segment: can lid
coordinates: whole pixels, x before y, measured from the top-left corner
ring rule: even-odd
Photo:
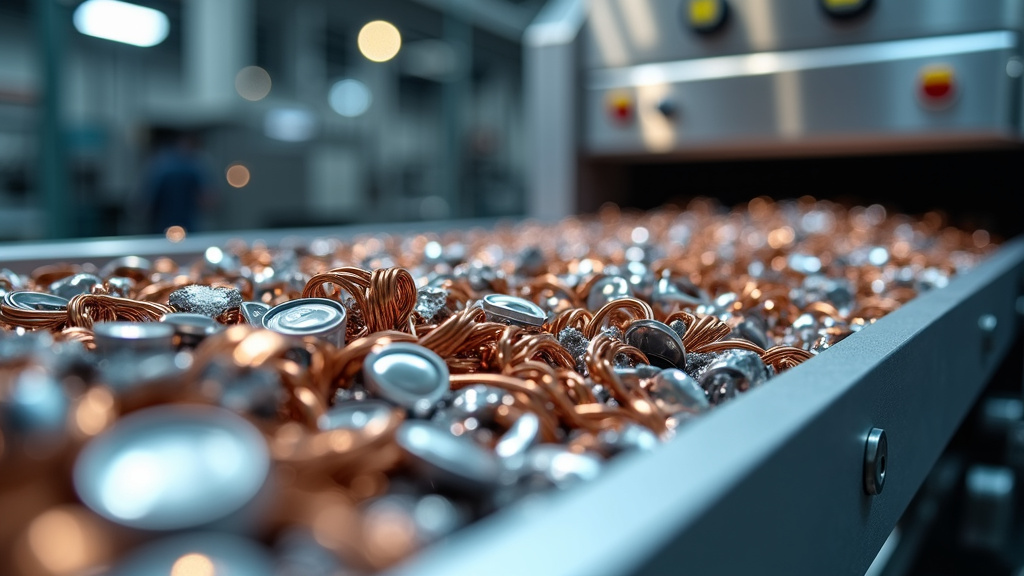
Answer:
[[[214,319],[206,315],[190,313],[171,313],[161,316],[160,322],[171,325],[177,334],[182,335],[203,337],[211,335],[221,330],[222,326]]]
[[[170,348],[175,331],[175,327],[169,324],[153,322],[106,321],[108,322],[96,322],[93,327],[94,340],[98,348],[102,350],[112,350],[120,348],[133,349]]]
[[[65,310],[69,302],[68,299],[55,295],[42,292],[28,291],[16,291],[8,292],[4,297],[4,303],[10,307],[25,310],[48,311],[58,311]]]
[[[410,409],[428,409],[441,399],[450,387],[448,368],[443,359],[431,350],[415,344],[402,342],[388,345],[372,352],[365,359],[363,365],[363,374],[366,387],[372,393],[391,402]]]
[[[455,436],[451,432],[435,423],[421,420],[409,420],[402,424],[396,432],[396,442],[413,461],[417,468],[433,482],[442,483],[469,490],[484,490],[498,483],[500,476],[500,467],[497,456],[484,448],[467,436]]]
[[[542,326],[546,319],[546,314],[539,306],[528,300],[514,296],[502,294],[490,294],[485,296],[482,301],[482,308],[486,312],[515,323],[536,326]]]
[[[174,530],[202,526],[231,515],[248,504],[262,488],[269,473],[270,459],[263,437],[253,425],[229,410],[201,405],[168,405],[144,409],[126,416],[111,429],[89,443],[77,458],[74,468],[74,486],[81,500],[95,512],[120,525],[149,530]]]
[[[264,327],[263,319],[271,307],[261,302],[247,301],[240,304],[240,310],[247,323],[256,327]]]
[[[282,334],[300,336],[321,334],[338,328],[344,325],[346,318],[346,310],[339,302],[324,298],[299,298],[278,305],[267,311],[263,318],[264,327]]]

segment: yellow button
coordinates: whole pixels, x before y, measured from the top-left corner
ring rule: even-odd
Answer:
[[[726,7],[724,0],[690,0],[688,6],[688,13],[689,23],[692,28],[698,31],[710,31],[719,27],[723,22],[725,17]]]
[[[831,8],[835,8],[846,9],[853,7],[857,7],[863,3],[864,3],[864,0],[824,0],[827,7]]]
[[[823,6],[828,13],[834,16],[851,16],[859,13],[866,8],[870,4],[870,0],[821,0]]]

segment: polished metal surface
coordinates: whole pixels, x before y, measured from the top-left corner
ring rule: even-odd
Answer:
[[[794,2],[790,0],[728,0],[729,14],[726,24],[715,34],[699,34],[689,29],[686,16],[687,0],[589,0],[588,24],[583,47],[586,69],[619,67],[639,64],[724,55],[871,43],[891,40],[940,36],[1003,29],[1019,29],[1024,23],[1024,5],[1015,0],[877,0],[864,13],[852,18],[836,18],[829,15],[816,0]]]
[[[200,405],[166,405],[140,410],[123,418],[111,429],[91,441],[77,457],[74,469],[74,487],[82,501],[95,512],[116,523],[129,527],[150,530],[172,530],[210,525],[236,513],[251,502],[264,485],[268,476],[270,463],[265,440],[253,425],[229,410]]]

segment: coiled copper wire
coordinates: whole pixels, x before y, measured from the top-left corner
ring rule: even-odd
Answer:
[[[117,320],[132,321],[157,321],[165,314],[171,313],[175,310],[169,305],[99,294],[81,294],[73,297],[69,302],[67,309],[67,325],[72,326],[91,328],[96,321],[113,321]]]

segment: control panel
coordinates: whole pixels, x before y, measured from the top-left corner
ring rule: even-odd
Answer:
[[[636,155],[718,150],[730,154],[746,149],[771,150],[778,144],[804,144],[803,150],[828,145],[842,149],[856,143],[883,147],[890,142],[908,146],[967,138],[1004,140],[1020,133],[1017,93],[1023,72],[1019,29],[1024,28],[1024,3],[1008,0],[981,2],[963,0],[592,0],[584,33],[584,101],[583,152],[595,155]]]

